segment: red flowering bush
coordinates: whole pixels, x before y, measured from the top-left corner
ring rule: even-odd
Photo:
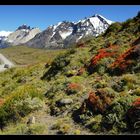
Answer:
[[[138,107],[140,107],[140,98],[138,98],[133,102],[133,106]]]
[[[99,50],[97,55],[92,58],[90,62],[90,65],[88,67],[88,71],[91,75],[93,72],[93,71],[100,72],[98,73],[102,74],[106,71],[109,64],[112,63],[112,59],[117,57],[119,53],[118,52],[119,48],[118,50],[119,47],[117,45],[113,45],[109,44],[109,47],[102,49]],[[102,60],[103,58],[103,62]]]
[[[111,45],[107,48],[101,49],[99,50],[97,55],[91,59],[91,64],[89,65],[95,65],[102,59],[108,57],[116,56],[118,48],[119,47],[115,45],[111,46]]]
[[[82,87],[80,87],[82,86],[76,83],[69,83],[67,86],[66,93],[70,94],[74,94],[81,90]]]
[[[109,107],[112,102],[113,96],[111,96],[108,94],[109,93],[105,91],[100,89],[100,90],[95,91],[97,92],[91,92],[90,91],[89,96],[87,100],[85,100],[87,108],[91,110],[93,112],[97,112],[102,113]]]
[[[126,71],[128,69],[133,66],[134,63],[135,65],[135,60],[138,58],[140,49],[139,50],[139,46],[134,46],[129,49],[119,57],[117,58],[115,62],[111,64],[110,68],[114,70],[117,69],[121,71],[122,72]]]

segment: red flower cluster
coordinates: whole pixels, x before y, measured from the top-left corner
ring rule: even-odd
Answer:
[[[111,45],[107,48],[101,49],[98,51],[98,55],[97,55],[91,59],[91,65],[96,65],[98,62],[99,61],[103,58],[108,57],[116,56],[118,50],[118,46],[116,45],[112,45],[111,47]]]
[[[119,57],[118,57],[114,63],[112,65],[111,63],[111,68],[113,68],[113,69],[117,67],[121,70],[124,71],[127,67],[133,63],[133,57],[135,56],[135,52],[136,46],[133,47],[129,49]]]
[[[69,83],[67,87],[69,89],[79,89],[81,86],[79,84],[75,83]]]
[[[80,85],[76,83],[71,83],[67,85],[66,93],[69,94],[74,94],[81,90],[82,89],[81,85]]]
[[[96,104],[98,99],[100,98],[97,96],[96,95],[94,92],[90,92],[89,94],[88,101],[90,104],[95,105]]]
[[[140,98],[138,98],[133,102],[133,106],[138,107],[140,107]]]

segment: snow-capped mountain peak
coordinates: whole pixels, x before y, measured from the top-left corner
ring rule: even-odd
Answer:
[[[115,22],[110,20],[109,20],[102,16],[103,15],[96,14],[97,17],[104,20],[105,21],[109,24],[111,24]]]
[[[112,21],[109,20],[98,14],[96,14],[92,16],[87,18],[82,19],[77,22],[72,22],[66,21],[58,22],[57,24],[49,26],[48,28],[38,35],[26,43],[26,45],[33,47],[34,47],[43,48],[41,47],[50,48],[62,48],[70,46],[71,43],[73,43],[77,42],[81,39],[88,36],[97,36],[104,32],[112,22]]]

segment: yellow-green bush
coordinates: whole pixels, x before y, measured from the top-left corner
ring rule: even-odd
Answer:
[[[27,126],[26,124],[21,123],[21,124],[16,125],[12,126],[14,125],[8,127],[6,130],[2,131],[0,131],[0,135],[34,135],[46,133],[45,134],[48,132],[46,130],[47,126],[46,125],[38,124],[38,123],[30,125],[31,126]]]
[[[25,85],[20,87],[10,95],[6,98],[6,99],[4,103],[0,108],[0,123],[1,127],[7,123],[7,122],[12,121],[14,122],[19,120],[20,118],[25,116],[31,112],[35,110],[40,109],[44,104],[43,100],[43,96],[34,86],[30,85]]]

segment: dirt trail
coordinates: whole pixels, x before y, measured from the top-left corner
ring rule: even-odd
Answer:
[[[4,68],[4,66],[6,63],[9,67],[10,68],[14,66],[15,65],[2,54],[0,54],[0,61],[2,64],[0,66],[0,72],[1,72],[7,69],[8,68]]]
[[[35,113],[34,116],[36,119],[36,123],[39,123],[44,125],[45,124],[47,126],[48,130],[46,130],[48,136],[49,135],[57,135],[58,130],[54,129],[51,128],[55,125],[53,124],[57,124],[55,123],[59,122],[60,119],[64,119],[64,117],[60,116],[62,117],[57,116],[59,117],[49,115],[46,111],[45,113],[45,109],[41,110],[40,111]],[[73,132],[76,130],[80,130],[80,135],[94,135],[94,133],[90,132],[89,129],[84,128],[84,126],[82,126],[76,123],[71,119],[70,118],[67,122],[67,125],[68,123],[71,127],[70,130],[67,135],[73,135]],[[65,117],[67,117],[66,115]]]

